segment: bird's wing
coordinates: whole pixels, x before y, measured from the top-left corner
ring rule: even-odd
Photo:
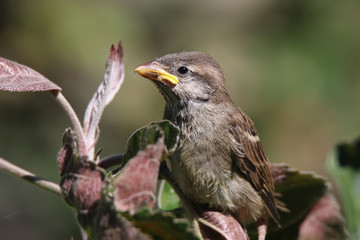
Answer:
[[[270,214],[276,223],[279,224],[279,215],[276,207],[274,195],[274,185],[269,166],[269,163],[262,146],[253,123],[249,117],[239,109],[230,116],[230,131],[234,145],[233,150],[235,157],[234,163],[238,168],[243,176],[250,182],[254,189],[258,192],[265,204]]]

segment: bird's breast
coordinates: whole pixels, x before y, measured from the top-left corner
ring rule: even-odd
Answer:
[[[226,138],[227,134],[221,134],[227,131],[220,114],[210,109],[200,110],[193,109],[185,114],[180,112],[173,120],[180,129],[180,138],[178,146],[171,158],[172,169],[175,179],[184,193],[186,195],[198,203],[209,203],[210,199],[218,194],[221,194],[221,190],[227,185],[231,178],[231,163],[229,143],[230,140]]]

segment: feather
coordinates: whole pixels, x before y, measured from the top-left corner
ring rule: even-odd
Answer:
[[[235,154],[235,164],[246,179],[260,195],[269,213],[276,223],[279,225],[279,215],[276,206],[276,201],[274,195],[274,185],[269,166],[269,163],[262,146],[253,123],[249,117],[239,108],[237,109],[239,110],[230,115],[230,126],[229,131],[232,136],[233,141],[236,141],[233,146],[237,146],[233,151]]]

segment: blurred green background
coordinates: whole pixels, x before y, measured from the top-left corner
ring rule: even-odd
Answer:
[[[0,4],[0,56],[24,64],[38,71],[63,88],[63,93],[82,119],[87,103],[103,78],[104,67],[111,44],[122,40],[125,49],[126,79],[115,101],[106,109],[101,125],[101,135],[97,148],[103,148],[102,156],[124,151],[127,138],[138,128],[162,117],[164,101],[151,82],[136,76],[133,72],[134,66],[172,52],[199,50],[212,55],[223,68],[227,81],[227,87],[234,101],[254,120],[269,158],[274,162],[286,162],[292,167],[327,175],[324,164],[328,151],[340,140],[351,140],[360,134],[360,106],[360,2],[353,0],[338,1],[278,0],[269,2],[259,1],[207,1],[123,0],[119,1],[69,0],[57,1],[35,0],[30,1],[2,0]],[[16,93],[0,92],[0,156],[26,169],[55,182],[59,181],[55,155],[61,146],[62,133],[70,124],[62,110],[47,93]],[[71,209],[58,197],[0,171],[0,229],[1,239],[59,239],[81,238]]]

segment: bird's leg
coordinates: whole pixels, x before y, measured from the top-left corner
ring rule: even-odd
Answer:
[[[265,220],[260,220],[258,221],[257,222],[257,228],[258,236],[258,240],[265,240],[267,229],[267,221]]]

